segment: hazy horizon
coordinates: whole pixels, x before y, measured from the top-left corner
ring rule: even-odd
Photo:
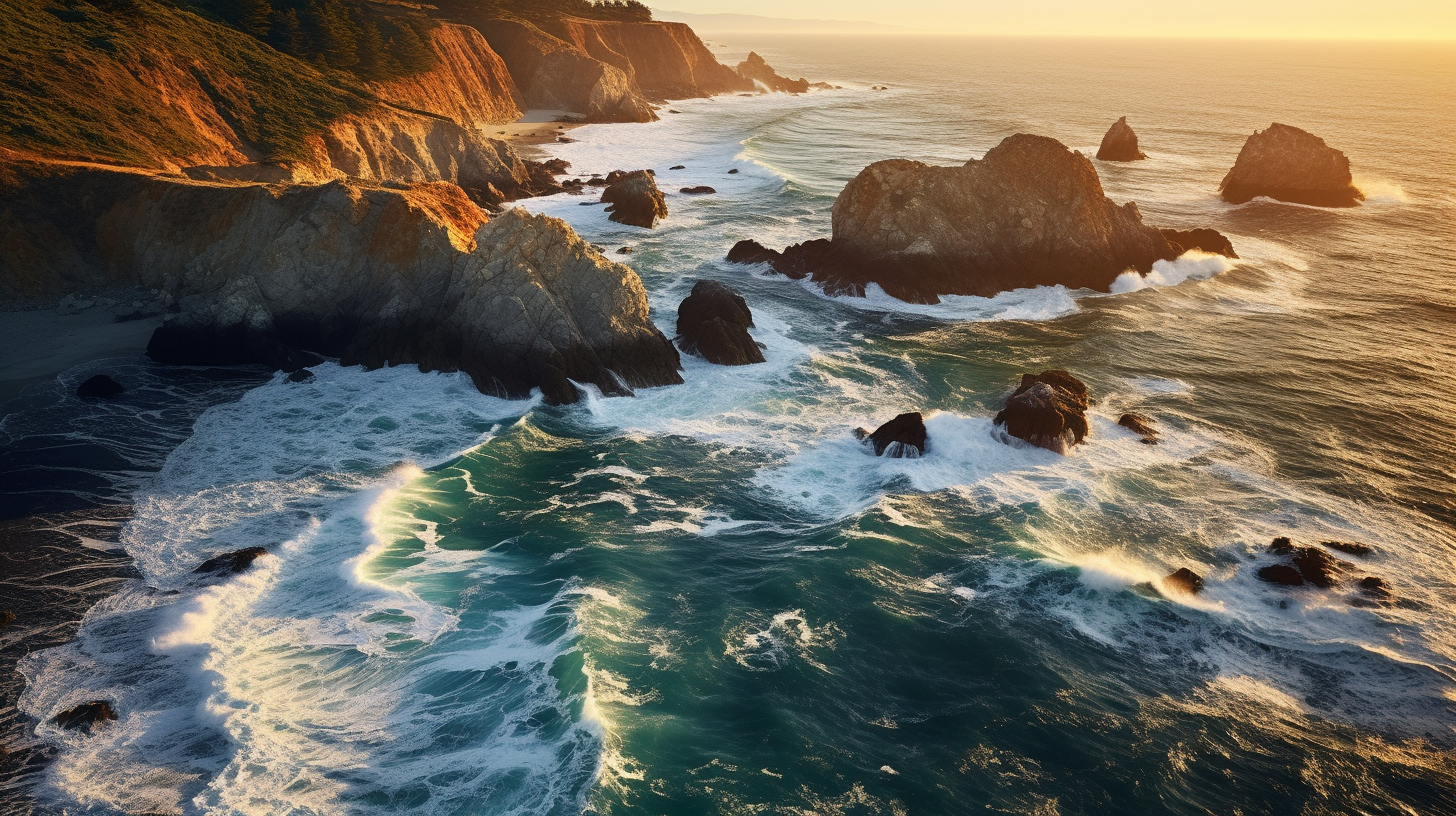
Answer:
[[[977,34],[995,36],[1057,36],[1266,39],[1405,40],[1456,42],[1456,4],[1442,0],[1398,0],[1384,4],[1339,0],[1321,4],[1306,0],[1231,0],[1219,4],[1206,0],[1174,5],[1147,0],[1108,0],[1093,11],[1070,0],[1038,0],[1017,4],[970,3],[947,0],[905,0],[892,6],[863,0],[670,0],[660,11],[694,15],[743,15],[785,20],[863,23],[909,29],[892,34]]]

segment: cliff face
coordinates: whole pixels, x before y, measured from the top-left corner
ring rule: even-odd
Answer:
[[[608,22],[569,18],[560,26],[565,40],[594,58],[621,69],[648,98],[657,99],[703,97],[719,93],[754,90],[752,82],[741,77],[732,69],[718,62],[687,24],[667,22]]]
[[[290,369],[307,362],[306,351],[339,357],[344,364],[416,364],[423,370],[465,370],[483,392],[519,396],[537,385],[555,402],[573,402],[577,395],[566,379],[595,383],[608,393],[679,382],[677,352],[649,320],[646,293],[634,272],[601,256],[559,220],[509,210],[491,221],[452,184],[430,183],[397,189],[367,188],[348,183],[288,187],[190,182],[106,169],[12,164],[0,207],[0,284],[18,294],[75,291],[119,282],[164,290],[182,310],[155,334],[149,352],[163,362],[209,364],[260,362]]]
[[[393,81],[371,83],[369,88],[382,99],[393,104],[446,117],[468,128],[515,121],[522,115],[522,102],[520,93],[503,60],[492,50],[483,36],[472,27],[443,23],[432,29],[430,44],[438,59],[435,69]]]
[[[505,20],[485,20],[477,23],[493,50],[500,55],[518,85],[525,108],[573,111],[595,122],[640,122],[655,121],[657,117],[629,77],[622,69],[588,55],[584,50],[543,32],[528,23]]]

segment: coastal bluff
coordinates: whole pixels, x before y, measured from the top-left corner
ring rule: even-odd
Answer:
[[[768,262],[780,273],[797,278],[810,277],[830,295],[864,296],[867,286],[877,284],[889,295],[909,302],[936,303],[941,295],[989,296],[1014,289],[1056,285],[1107,292],[1116,278],[1130,269],[1146,273],[1155,261],[1176,259],[1186,247],[1174,246],[1158,229],[1144,224],[1136,203],[1118,205],[1107,198],[1091,160],[1048,137],[1017,133],[963,166],[935,166],[897,158],[866,166],[841,192],[832,209],[832,238],[796,244],[779,253],[745,241],[734,247],[728,259],[745,263]]]
[[[315,353],[370,367],[413,363],[423,371],[464,371],[483,393],[520,398],[537,386],[551,403],[574,403],[580,394],[570,381],[593,384],[609,395],[630,394],[632,388],[680,383],[678,352],[649,319],[646,291],[633,270],[608,260],[557,219],[510,209],[490,218],[456,186],[440,182],[372,187],[344,181],[302,187],[203,182],[90,166],[28,165],[12,162],[4,167],[0,214],[0,283],[6,296],[44,296],[126,284],[160,290],[178,310],[154,333],[148,353],[160,362],[179,364],[263,364],[291,371],[316,361]]]

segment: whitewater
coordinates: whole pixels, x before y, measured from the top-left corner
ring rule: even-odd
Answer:
[[[97,434],[96,443],[156,458],[156,473],[120,484],[134,510],[120,537],[139,574],[88,613],[76,641],[26,657],[21,706],[55,756],[28,790],[45,813],[358,814],[1456,813],[1456,508],[1449,491],[1456,455],[1449,400],[1456,391],[1456,225],[1456,60],[1436,46],[777,37],[724,46],[709,38],[727,63],[753,46],[783,72],[842,85],[840,91],[670,101],[656,123],[584,126],[551,150],[581,175],[653,167],[672,214],[652,232],[611,223],[594,196],[565,194],[516,204],[560,219],[644,278],[657,326],[672,337],[677,305],[702,277],[738,288],[750,304],[767,363],[731,369],[684,356],[684,384],[561,407],[481,396],[464,376],[320,365],[307,383],[261,375],[245,389],[168,391],[199,406],[150,438]],[[830,298],[813,285],[722,260],[737,239],[777,246],[827,235],[834,196],[864,164],[888,157],[963,163],[1015,132],[1044,133],[1090,155],[1107,124],[1127,113],[1150,160],[1097,167],[1109,196],[1159,227],[1213,226],[1230,237],[1241,259],[1194,254],[1119,278],[1110,295],[1050,287],[912,306],[883,294]],[[1307,128],[1348,153],[1370,201],[1350,211],[1218,200],[1217,185],[1247,134],[1276,120]],[[1091,436],[1071,457],[1005,443],[990,421],[1022,372],[1065,367],[1091,386]],[[1272,537],[1367,542],[1377,553],[1359,567],[1386,580],[1401,601],[1385,608],[1351,606],[1354,590],[1287,590],[1255,579]],[[925,412],[930,448],[921,459],[878,459],[851,433],[912,409]],[[49,724],[55,711],[91,699],[112,700],[122,717],[88,734]],[[220,579],[193,573],[207,558],[253,545],[269,549],[248,572]],[[1200,572],[1208,587],[1196,597],[1160,593],[1157,581],[1180,566]],[[1156,447],[1116,424],[1126,410],[1154,416],[1164,433]],[[132,374],[162,389],[167,374],[134,360]],[[60,394],[101,366],[89,363],[54,384]],[[20,413],[3,426],[12,437],[40,415]]]

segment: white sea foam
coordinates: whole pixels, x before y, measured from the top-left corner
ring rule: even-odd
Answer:
[[[1110,290],[1114,294],[1122,294],[1152,287],[1175,286],[1189,280],[1206,280],[1234,268],[1236,262],[1221,255],[1195,251],[1190,251],[1172,261],[1157,260],[1148,274],[1141,274],[1135,271],[1124,272],[1115,279]]]

